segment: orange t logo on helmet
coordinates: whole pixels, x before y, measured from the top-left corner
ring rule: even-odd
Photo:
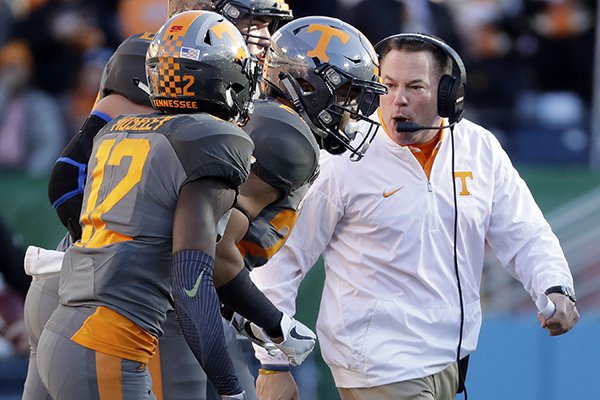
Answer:
[[[289,9],[289,5],[284,1],[286,0],[277,0],[276,3],[278,3],[283,11],[288,11]]]
[[[329,26],[318,24],[310,24],[307,30],[309,32],[313,32],[317,31],[322,33],[320,37],[315,48],[307,53],[307,56],[311,57],[317,57],[321,62],[326,62],[330,59],[326,53],[326,50],[330,42],[333,37],[337,37],[341,42],[343,44],[347,43],[349,39],[349,34],[343,31]]]
[[[240,41],[239,36],[236,35],[237,31],[234,31],[235,28],[230,24],[223,21],[223,22],[210,28],[212,32],[216,34],[219,39],[223,39],[224,32],[225,34],[226,32],[234,44],[237,48],[236,61],[246,58],[249,56],[246,52],[244,47]]]

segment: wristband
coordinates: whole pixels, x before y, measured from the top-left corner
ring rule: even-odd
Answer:
[[[261,364],[261,368],[259,370],[259,374],[261,373],[260,370],[265,371],[265,372],[261,374],[269,374],[279,372],[287,372],[291,370],[291,366],[290,365],[268,364]]]
[[[258,374],[261,375],[271,375],[281,373],[286,371],[272,370],[267,370],[260,368],[258,370]]]

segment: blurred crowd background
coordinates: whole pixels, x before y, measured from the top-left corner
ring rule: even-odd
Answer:
[[[427,32],[442,37],[462,55],[468,71],[467,116],[492,129],[509,149],[518,152],[524,141],[514,137],[539,134],[540,129],[555,130],[569,126],[568,138],[561,138],[568,152],[554,157],[583,161],[588,143],[589,113],[592,100],[593,57],[596,1],[589,0],[290,0],[296,17],[319,14],[341,18],[357,27],[374,43],[391,34],[409,31]],[[68,140],[80,127],[94,101],[102,68],[112,52],[125,37],[138,32],[156,30],[166,18],[165,0],[1,0],[0,5],[0,168],[26,171],[33,174],[45,173]]]
[[[571,186],[567,189],[538,169],[523,170],[530,184],[541,193],[543,210],[556,209],[549,219],[567,233],[558,233],[568,258],[595,252],[600,222],[589,215],[599,215],[600,194],[586,198],[578,198],[600,183],[597,175],[582,176],[589,162],[594,98],[594,55],[597,18],[597,1],[590,0],[287,0],[296,16],[325,15],[340,18],[356,26],[374,43],[391,34],[415,31],[439,35],[460,53],[467,69],[466,117],[490,129],[499,139],[515,163],[541,166],[546,172],[551,165]],[[95,100],[103,66],[122,40],[133,33],[155,31],[166,20],[166,0],[0,0],[0,333],[5,340],[0,340],[0,399],[20,397],[1,397],[9,379],[22,385],[23,373],[22,364],[3,364],[28,353],[22,323],[22,302],[28,286],[28,278],[22,275],[22,257],[27,244],[54,246],[60,238],[61,229],[45,196],[45,186],[50,169],[64,146],[85,120]],[[486,304],[491,311],[531,311],[531,299],[506,276],[491,272],[490,284],[484,284]],[[599,304],[600,260],[588,255],[573,272],[587,283],[583,298],[590,308]],[[48,231],[46,238],[35,243],[22,231]],[[581,227],[588,223],[596,235],[581,241]],[[576,201],[586,214],[569,214],[575,206],[567,201]],[[579,228],[576,233],[570,233],[575,219]],[[549,199],[544,207],[544,194]]]

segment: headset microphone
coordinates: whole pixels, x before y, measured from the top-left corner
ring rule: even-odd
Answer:
[[[414,123],[415,122],[400,121],[396,121],[396,132],[416,132],[422,130],[434,130],[445,129],[455,126],[456,122],[446,125],[431,127],[422,126]]]

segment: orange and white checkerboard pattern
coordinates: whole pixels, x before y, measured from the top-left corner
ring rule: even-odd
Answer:
[[[174,60],[179,57],[179,50],[181,49],[182,43],[180,39],[180,35],[173,34],[167,39],[161,47],[161,54],[158,60],[157,66],[158,74],[158,94],[162,97],[174,97],[182,95],[183,91],[183,88],[181,84],[181,77],[179,72],[182,66]]]

